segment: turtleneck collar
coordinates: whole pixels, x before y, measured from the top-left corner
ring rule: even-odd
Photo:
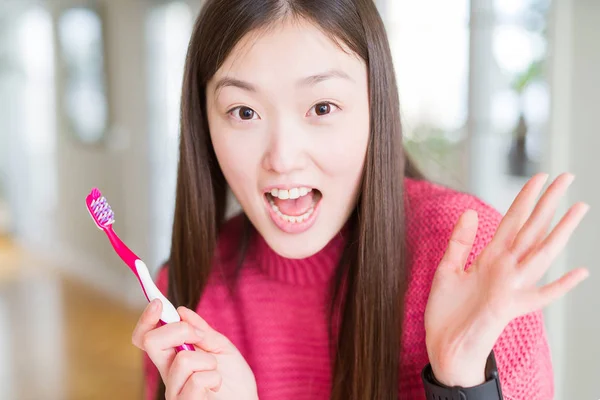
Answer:
[[[275,280],[294,285],[307,286],[324,284],[328,283],[334,274],[341,258],[348,234],[348,230],[346,226],[336,234],[324,248],[315,254],[305,258],[299,259],[293,259],[284,257],[276,253],[268,244],[256,229],[252,229],[252,235],[250,241],[250,256],[257,264],[258,268],[271,278]]]

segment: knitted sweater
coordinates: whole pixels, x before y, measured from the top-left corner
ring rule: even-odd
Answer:
[[[285,259],[274,252],[259,235],[255,234],[251,239],[249,248],[239,276],[237,298],[233,300],[221,274],[214,272],[196,310],[214,328],[229,338],[241,352],[254,372],[261,400],[327,400],[332,387],[327,322],[328,282],[334,272],[344,244],[339,234],[319,253],[302,260]],[[408,286],[405,299],[399,395],[399,399],[418,400],[425,398],[420,373],[428,361],[425,343],[424,312],[435,270],[445,251],[451,232],[461,213],[469,208],[478,211],[479,226],[474,247],[468,261],[467,267],[491,239],[501,218],[499,213],[475,197],[424,181],[417,181],[406,178],[405,185],[408,262]],[[504,397],[508,400],[547,400],[553,398],[554,391],[551,362],[542,313],[536,312],[513,320],[505,329],[494,347]],[[226,223],[219,240],[214,271],[236,268],[237,257],[226,257],[234,252],[241,229],[241,217],[235,217]],[[146,388],[149,400],[153,396],[159,377],[154,365],[145,357]],[[167,276],[164,267],[158,275],[158,286],[166,294]]]

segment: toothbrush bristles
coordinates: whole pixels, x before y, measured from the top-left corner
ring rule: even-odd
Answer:
[[[94,220],[100,228],[104,228],[114,223],[114,213],[111,208],[106,199],[102,195],[100,191],[95,187],[89,194],[86,202],[88,209]]]

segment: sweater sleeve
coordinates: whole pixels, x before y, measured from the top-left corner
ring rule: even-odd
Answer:
[[[143,353],[144,387],[144,399],[149,400],[154,400],[156,397],[156,392],[158,388],[158,385],[161,379],[158,370],[144,351]],[[166,267],[162,267],[157,276],[155,283],[161,292],[166,295],[168,286],[168,272]]]
[[[542,311],[540,310],[514,319],[506,326],[493,348],[496,359],[504,400],[546,400],[554,397],[554,385],[550,351],[547,339]],[[473,249],[468,261],[467,268],[487,245],[493,237],[502,217],[500,213],[485,203],[476,200],[472,207],[478,212],[479,220],[479,229]]]
[[[505,400],[544,400],[554,398],[554,390],[553,373],[550,352],[546,336],[542,311],[538,311],[515,319],[506,327],[494,347],[495,354],[502,386],[503,393]]]

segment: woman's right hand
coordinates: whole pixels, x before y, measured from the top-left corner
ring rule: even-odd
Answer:
[[[237,348],[223,335],[213,329],[196,313],[184,307],[177,308],[182,321],[157,327],[162,309],[162,304],[158,299],[150,303],[141,316],[133,333],[132,340],[133,344],[146,352],[157,368],[166,386],[166,400],[254,400],[258,399],[255,377],[249,366]],[[196,351],[185,351],[175,352],[175,348],[185,343],[195,345]]]

